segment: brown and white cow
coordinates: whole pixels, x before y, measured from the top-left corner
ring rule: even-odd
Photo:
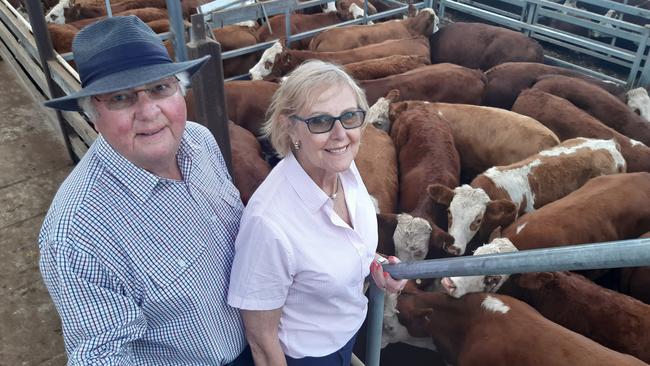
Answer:
[[[634,356],[646,362],[650,362],[650,306],[627,296],[604,288],[595,284],[581,275],[569,272],[536,272],[522,274],[456,277],[443,278],[441,282],[446,292],[453,297],[459,298],[468,293],[481,292],[495,292],[514,297],[527,303],[548,319],[562,326],[585,336],[611,349]],[[508,239],[500,238],[475,250],[474,255],[480,255],[513,252],[517,250]]]
[[[632,110],[643,118],[650,123],[650,96],[645,88],[640,87],[631,90],[626,93],[627,100],[627,104]]]
[[[256,27],[243,26],[239,25],[228,25],[221,28],[217,28],[212,31],[214,38],[221,46],[222,52],[229,51],[257,44],[259,41],[256,34]],[[225,78],[247,74],[249,69],[255,65],[262,52],[254,52],[223,60],[223,73]]]
[[[448,207],[449,219],[449,232],[454,238],[454,247],[462,256],[471,240],[482,228],[481,242],[485,242],[492,231],[499,226],[505,227],[513,222],[517,216],[530,212],[565,196],[579,188],[591,178],[604,175],[626,172],[626,164],[617,144],[614,140],[575,138],[510,165],[493,167],[476,177],[469,185],[465,185],[452,189],[439,185],[429,186],[429,193],[436,202]],[[514,203],[514,208],[508,202]]]
[[[471,23],[457,22],[446,25],[430,37],[431,55],[431,63],[442,63],[446,62],[460,65],[470,68],[476,68],[484,71],[504,62],[543,62],[543,50],[537,41],[513,30],[481,23]]]
[[[379,213],[395,213],[397,208],[398,186],[397,157],[396,149],[389,135],[385,132],[371,125],[365,127],[362,133],[361,142],[355,161],[357,167],[365,185],[368,191],[378,202]]]
[[[535,211],[524,215],[502,231],[501,236],[506,237],[520,250],[604,242],[637,238],[650,230],[650,173],[640,172],[602,176],[591,179],[580,188],[566,196]]]
[[[309,47],[311,51],[326,52],[348,50],[375,43],[380,43],[386,40],[408,38],[419,36],[423,36],[427,37],[438,30],[439,19],[431,8],[421,10],[418,15],[402,20],[395,20],[369,25],[354,25],[329,29],[322,32],[311,40]]]
[[[254,135],[245,129],[229,121],[229,131],[232,161],[234,183],[239,191],[243,203],[246,204],[257,188],[271,171],[269,164],[263,159],[261,147]]]
[[[633,140],[609,127],[579,108],[575,106],[565,99],[549,94],[537,89],[530,89],[522,92],[517,99],[512,111],[532,117],[553,131],[562,140],[578,137],[583,137],[603,139],[614,139],[620,146],[621,152],[627,163],[627,172],[650,171],[650,148],[639,141]]]
[[[367,80],[383,78],[392,75],[400,74],[423,66],[430,65],[428,57],[422,56],[395,55],[377,59],[373,59],[347,64],[343,66],[345,71],[356,80]]]
[[[645,145],[650,146],[650,124],[640,116],[635,113],[626,105],[621,101],[602,89],[579,79],[562,76],[548,76],[535,83],[533,87],[554,95],[564,98],[579,108],[585,111],[599,120],[606,125],[623,134],[633,139],[643,142]]]
[[[279,41],[265,51],[259,61],[250,71],[251,79],[257,80],[269,77],[273,78],[283,76],[305,61],[311,59],[319,59],[324,61],[328,61],[344,65],[350,63],[396,55],[411,55],[429,57],[429,41],[424,37],[415,37],[410,39],[390,40],[377,44],[373,44],[349,50],[334,52],[321,52],[294,50],[286,48],[284,40]]]
[[[460,163],[449,124],[446,120],[426,109],[418,106],[409,107],[404,103],[395,103],[391,109],[393,124],[390,135],[394,142],[397,152],[399,168],[399,210],[394,237],[396,255],[403,260],[420,260],[426,257],[439,257],[445,255],[444,251],[453,243],[451,236],[443,231],[439,226],[446,226],[444,210],[435,206],[426,192],[428,185],[436,183],[449,187],[456,187],[459,181]]]
[[[550,148],[559,144],[559,139],[552,131],[532,118],[516,113],[500,109],[473,105],[440,103],[430,103],[419,101],[410,101],[404,103],[423,106],[439,114],[448,121],[452,130],[455,145],[460,155],[463,170],[472,177],[494,166],[511,164],[524,159],[543,150]],[[390,116],[391,102],[398,99],[393,95],[388,94],[386,98],[381,98],[370,109],[367,115],[368,122],[380,125],[382,129],[389,130],[391,120]]]
[[[576,71],[560,67],[531,62],[508,62],[496,66],[486,71],[485,74],[488,80],[484,104],[490,106],[507,109],[511,109],[517,97],[522,90],[530,88],[534,84],[538,77],[545,75],[563,75],[580,78],[604,89],[621,99],[624,97],[625,90],[616,84],[588,76]]]
[[[411,287],[410,291],[402,293],[397,302],[397,316],[401,323],[405,325],[410,335],[417,337],[429,337],[448,362],[457,366],[496,366],[509,365],[528,366],[551,365],[577,365],[582,366],[605,365],[645,365],[636,358],[609,349],[579,334],[565,328],[549,320],[527,304],[512,297],[496,294],[472,293],[457,299],[444,293],[419,291]]]

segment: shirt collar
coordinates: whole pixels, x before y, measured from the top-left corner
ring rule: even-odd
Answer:
[[[329,197],[307,174],[292,153],[289,153],[284,159],[286,166],[286,178],[291,186],[311,212],[315,212],[331,201]],[[350,215],[354,215],[357,192],[357,188],[361,182],[357,179],[358,174],[354,174],[356,167],[353,161],[351,167],[343,172],[339,174],[344,191],[345,189],[346,200],[349,204]]]

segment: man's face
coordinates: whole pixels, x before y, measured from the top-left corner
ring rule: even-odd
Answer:
[[[176,157],[186,122],[187,113],[184,99],[180,92],[177,84],[171,85],[177,89],[172,95],[161,97],[157,88],[165,87],[159,82],[128,90],[95,97],[91,98],[99,115],[95,123],[96,128],[111,146],[123,156],[137,166],[159,176],[171,178],[180,178],[173,173],[178,172]],[[128,98],[133,90],[137,91],[137,99],[133,105],[116,107],[117,102]],[[150,94],[141,90],[146,88],[151,88]]]

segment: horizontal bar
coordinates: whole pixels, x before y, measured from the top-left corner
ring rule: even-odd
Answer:
[[[613,82],[621,85],[625,85],[627,83],[624,81],[616,78],[587,68],[582,67],[560,59],[550,56],[544,55],[545,63],[555,66],[559,66],[575,70],[591,76]]]
[[[389,272],[395,278],[405,279],[428,278],[440,278],[448,276],[462,276],[504,274],[568,270],[579,270],[644,266],[650,266],[650,238],[616,241],[604,243],[567,246],[557,248],[528,250],[511,253],[472,256],[438,259],[384,265],[384,270]]]

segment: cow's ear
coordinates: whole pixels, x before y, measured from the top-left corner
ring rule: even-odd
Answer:
[[[454,191],[447,187],[438,183],[432,184],[427,187],[427,192],[430,197],[433,201],[437,203],[448,207],[450,204],[454,196]]]
[[[504,228],[506,227],[516,220],[518,211],[516,205],[512,201],[505,199],[501,199],[497,200],[490,200],[487,205],[484,216],[484,224],[485,221],[489,222],[491,227],[500,227]]]
[[[554,274],[551,272],[542,272],[538,273],[530,273],[522,274],[518,275],[517,280],[518,285],[524,288],[535,290],[539,290],[554,279]]]
[[[397,225],[397,216],[396,214],[388,213],[379,213],[375,215],[377,216],[377,218],[378,226],[383,227],[392,228],[394,232],[394,230]]]
[[[396,102],[400,100],[400,91],[397,89],[392,89],[386,94],[385,98],[389,100],[392,103]]]

